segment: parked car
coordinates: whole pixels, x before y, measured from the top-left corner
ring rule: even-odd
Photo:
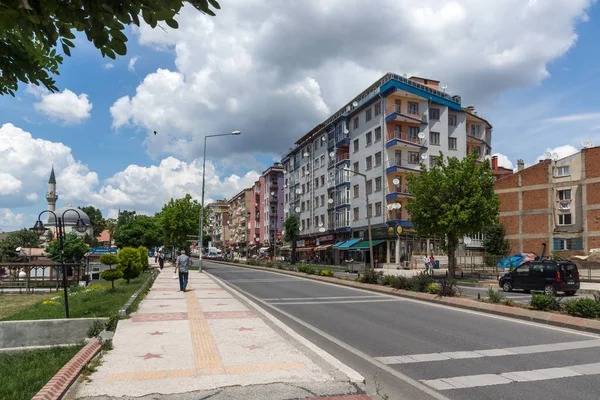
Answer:
[[[505,292],[509,292],[515,289],[520,289],[526,292],[535,291],[543,291],[545,294],[554,295],[558,292],[563,292],[568,296],[574,295],[580,288],[580,280],[577,265],[570,261],[541,260],[537,260],[526,263],[503,275],[499,280],[499,285]]]

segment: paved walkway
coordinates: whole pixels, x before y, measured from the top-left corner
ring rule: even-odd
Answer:
[[[257,308],[237,298],[226,288],[207,275],[192,271],[187,292],[179,292],[178,280],[173,279],[173,267],[165,267],[137,312],[129,319],[120,321],[113,341],[114,349],[105,355],[102,364],[91,377],[91,381],[79,385],[70,398],[138,396],[162,394],[161,398],[184,398],[170,395],[194,392],[194,398],[212,395],[211,399],[258,398],[278,399],[311,398],[328,395],[357,395],[356,382],[362,377],[317,348],[310,349],[291,337],[269,319]],[[356,396],[349,398],[365,399],[369,397]]]

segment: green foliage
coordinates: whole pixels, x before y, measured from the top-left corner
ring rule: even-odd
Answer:
[[[189,236],[198,235],[199,225],[199,219],[202,208],[199,202],[193,199],[189,193],[184,198],[178,199],[171,199],[168,203],[163,206],[162,210],[157,216],[159,227],[161,228],[165,244],[181,249],[185,249],[189,253],[190,242],[188,240]],[[204,222],[204,226],[207,226],[207,216],[205,211],[203,214]]]
[[[296,268],[298,268],[298,272],[305,273],[309,275],[313,275],[316,274],[316,271],[314,267],[307,265],[300,265]]]
[[[140,255],[137,249],[130,247],[126,247],[120,251],[119,256],[119,261],[117,269],[123,273],[123,277],[127,280],[127,283],[130,283],[130,280],[138,277],[142,270],[142,265],[140,259]]]
[[[568,314],[572,316],[586,318],[600,318],[600,304],[593,299],[587,298],[581,298],[574,300],[570,300],[565,303],[565,308]]]
[[[30,0],[3,0],[0,9],[0,64],[2,71],[0,78],[0,94],[10,94],[14,96],[20,82],[44,86],[51,91],[58,91],[55,80],[50,75],[59,75],[59,66],[63,61],[63,55],[59,53],[58,48],[67,56],[71,56],[71,51],[75,46],[76,32],[85,32],[85,36],[80,34],[78,38],[86,38],[99,50],[103,57],[115,59],[117,55],[124,56],[127,52],[127,26],[133,24],[140,26],[140,16],[152,29],[156,27],[178,29],[178,24],[175,17],[187,1],[198,10],[212,16],[216,15],[212,9],[221,9],[216,0],[153,0],[108,2],[93,0],[75,0],[71,1],[55,0],[34,1]]]
[[[484,250],[487,254],[499,256],[507,256],[509,252],[510,248],[509,242],[505,237],[505,229],[503,225],[498,221],[494,221],[494,222],[485,226],[484,233]]]
[[[118,264],[119,260],[118,256],[115,254],[108,253],[100,256],[99,260],[102,264],[111,266]]]
[[[382,285],[387,286],[392,286],[393,283],[397,280],[397,276],[393,275],[384,275],[382,278],[381,283]]]
[[[383,277],[383,272],[381,271],[377,271],[373,269],[369,268],[367,268],[364,272],[364,274],[359,278],[363,278],[359,281],[362,283],[373,284],[379,284]]]
[[[320,271],[319,275],[321,276],[330,277],[334,277],[334,272],[330,270],[324,269]]]
[[[104,330],[105,326],[105,324],[99,320],[94,320],[92,324],[88,330],[87,337],[92,338],[96,337]]]
[[[107,224],[103,217],[101,210],[90,205],[83,207],[77,207],[81,210],[87,214],[90,219],[91,224],[93,228],[94,235],[94,239],[103,232],[106,228]]]
[[[396,279],[391,280],[390,285],[392,287],[399,290],[409,290],[411,286],[411,279],[405,276],[398,276],[394,278]]]
[[[79,263],[89,249],[83,238],[74,233],[70,233],[65,236],[64,243],[64,259],[65,263]],[[60,245],[60,241],[56,239],[49,243],[45,250],[49,257],[51,259],[56,262],[61,262]]]
[[[531,307],[537,310],[548,311],[546,310],[552,311],[556,311],[561,309],[561,300],[553,296],[544,294],[536,293],[532,293],[532,295],[530,303]]]
[[[459,289],[456,285],[456,281],[450,277],[443,277],[438,281],[439,287],[437,293],[439,296],[446,297],[454,297],[459,293]]]
[[[478,166],[475,154],[471,154],[461,160],[451,156],[444,161],[443,155],[439,157],[436,164],[428,167],[421,165],[421,170],[419,174],[410,174],[407,178],[410,192],[414,197],[409,200],[407,207],[411,220],[420,235],[431,235],[446,239],[443,243],[443,247],[448,252],[449,263],[448,267],[450,276],[455,277],[456,261],[455,253],[459,238],[481,231],[483,227],[496,221],[498,216],[499,199],[493,189],[494,181],[488,160]]]
[[[491,303],[498,304],[505,300],[505,295],[491,287],[489,287],[487,292],[488,296],[488,298]]]
[[[508,298],[503,301],[503,303],[504,305],[512,307],[516,305],[515,301],[514,301],[511,299]]]
[[[438,292],[439,288],[435,283],[431,283],[428,287],[428,292],[432,294],[436,294]]]
[[[283,239],[291,244],[291,263],[295,265],[296,259],[296,243],[299,237],[299,230],[300,224],[299,217],[294,214],[290,214],[286,219],[284,223],[284,234]]]
[[[157,217],[142,215],[136,215],[136,211],[123,211],[119,217],[116,229],[114,235],[115,245],[120,248],[127,247],[137,247],[142,245],[152,247],[158,246],[161,242],[161,238],[159,222]]]
[[[139,246],[137,249],[139,253],[143,271],[144,270],[147,269],[149,265],[148,248],[143,246]]]
[[[124,272],[118,269],[110,269],[108,270],[102,271],[100,275],[103,280],[110,281],[111,283],[112,288],[113,292],[115,288],[114,285],[114,281],[121,279],[124,277]]]
[[[25,261],[27,257],[21,257],[16,250],[18,247],[25,248],[37,247],[40,242],[39,235],[28,229],[21,229],[21,230],[9,233],[5,239],[0,240],[0,262],[14,262]]]
[[[121,317],[118,313],[116,313],[111,315],[106,323],[105,328],[107,331],[114,332],[116,331],[117,324]]]
[[[408,289],[413,291],[420,292],[427,292],[429,285],[433,282],[433,278],[429,275],[424,273],[419,274],[414,276],[410,278],[409,287]]]

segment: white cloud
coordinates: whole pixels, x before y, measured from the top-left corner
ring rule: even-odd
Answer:
[[[102,68],[108,70],[114,68],[114,64],[109,62],[110,63],[107,63],[103,64]]]
[[[553,157],[556,154],[558,160],[569,156],[577,153],[580,151],[572,145],[564,145],[553,148],[547,148],[545,153],[537,157],[536,161],[538,161],[546,159],[546,153],[550,153]]]
[[[508,156],[500,153],[496,153],[492,155],[498,157],[498,166],[510,169],[514,169],[514,167],[513,163],[509,158]]]
[[[28,93],[32,94],[41,100],[33,105],[35,110],[45,115],[51,119],[59,121],[67,125],[78,124],[91,117],[92,103],[89,102],[87,94],[82,94],[78,95],[68,89],[64,89],[62,92],[52,93],[38,87],[30,85],[27,90]]]
[[[136,71],[135,70],[135,65],[139,58],[140,57],[135,56],[131,58],[128,63],[128,70],[132,72]]]
[[[549,118],[545,120],[545,122],[554,123],[566,123],[582,121],[595,120],[600,120],[600,113],[581,113],[579,114],[574,114],[557,117]]]
[[[462,95],[464,104],[488,104],[506,90],[538,84],[548,76],[547,64],[565,54],[576,42],[575,25],[583,20],[592,0],[553,0],[525,2],[521,0],[457,0],[440,6],[439,0],[381,0],[376,7],[367,7],[359,0],[329,0],[325,6],[320,0],[308,0],[298,3],[275,0],[253,0],[220,10],[216,18],[208,18],[187,5],[177,17],[180,28],[176,30],[152,29],[145,25],[140,28],[140,43],[155,48],[174,52],[176,69],[170,70],[160,69],[146,76],[134,94],[120,98],[110,107],[114,126],[118,128],[130,125],[161,133],[149,151],[180,156],[183,147],[185,159],[194,159],[200,153],[204,135],[240,129],[244,134],[240,137],[215,139],[214,156],[259,151],[278,154],[285,150],[301,136],[388,71],[426,76],[439,79],[448,85],[448,92]],[[394,23],[381,23],[381,10],[394,17]],[[369,34],[359,35],[366,28]]]
[[[4,231],[4,232],[13,230],[23,226],[24,220],[24,215],[21,213],[14,213],[11,209],[5,208],[0,208],[0,231]]]

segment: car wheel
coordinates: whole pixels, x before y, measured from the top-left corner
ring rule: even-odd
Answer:
[[[576,291],[567,291],[564,293],[568,296],[574,296],[576,293]]]
[[[512,285],[509,281],[505,281],[507,282],[504,282],[502,287],[504,292],[511,292],[512,290]]]
[[[554,296],[556,295],[556,289],[553,285],[549,284],[548,284],[544,286],[544,294]]]

